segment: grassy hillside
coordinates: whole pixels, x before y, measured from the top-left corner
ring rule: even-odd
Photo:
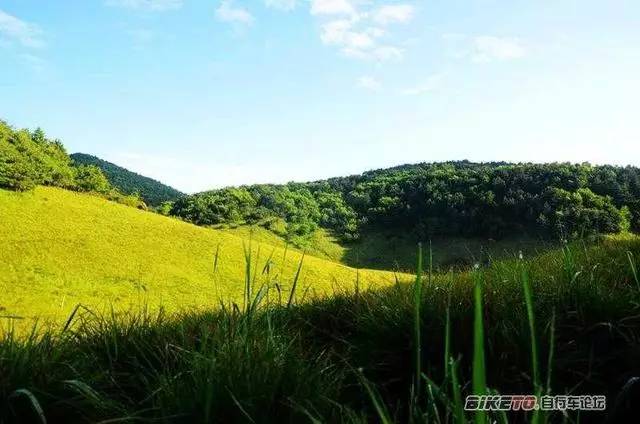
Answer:
[[[170,311],[217,307],[220,299],[242,302],[245,282],[245,259],[243,246],[248,240],[226,232],[203,228],[169,218],[117,204],[95,197],[54,188],[37,187],[33,192],[19,193],[0,190],[0,263],[4,266],[0,276],[0,316],[23,318],[15,322],[29,323],[37,318],[62,322],[78,303],[97,309],[110,306],[122,310],[146,304],[153,308],[162,306]],[[285,256],[284,245],[276,238],[263,238],[252,244],[252,272],[256,289],[263,283],[279,286],[286,300],[302,254],[289,248]],[[307,255],[304,260],[296,297],[319,295],[340,288],[353,288],[357,278],[355,269]],[[394,282],[393,273],[360,270],[358,277],[361,285],[385,285]],[[219,247],[217,268],[214,273],[215,254]],[[264,267],[270,256],[272,265]]]
[[[640,368],[640,281],[637,273],[640,238],[616,236],[588,246],[577,242],[537,257],[497,262],[471,272],[425,275],[423,284],[405,285],[310,301],[292,308],[264,307],[250,313],[228,309],[166,317],[141,312],[117,318],[76,315],[72,330],[23,338],[10,333],[0,336],[0,422],[109,422],[250,423],[460,423],[511,422],[622,423],[637,410]],[[606,395],[607,411],[525,412],[475,414],[461,410],[464,396],[488,390],[504,394],[538,394]]]
[[[102,170],[113,187],[126,194],[131,194],[138,193],[143,200],[148,204],[153,206],[157,206],[166,201],[172,201],[183,195],[180,191],[148,177],[143,176],[112,163],[91,155],[80,153],[73,153],[70,158],[77,164],[96,166]]]

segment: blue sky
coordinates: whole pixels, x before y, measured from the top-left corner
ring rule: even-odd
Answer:
[[[451,160],[565,161],[640,165],[640,2],[611,0],[474,0],[406,1],[380,0],[74,0],[47,3],[40,0],[0,0],[0,117],[17,127],[43,127],[50,136],[60,138],[70,150],[94,154],[190,192],[233,184],[311,180],[411,162]]]

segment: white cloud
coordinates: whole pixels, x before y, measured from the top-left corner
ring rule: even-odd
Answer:
[[[393,46],[380,46],[370,49],[363,49],[347,47],[342,49],[342,53],[346,56],[352,58],[364,60],[372,60],[382,62],[395,60],[396,61],[403,59],[404,51],[400,48]]]
[[[44,46],[44,42],[42,38],[42,30],[37,25],[26,22],[1,10],[0,11],[0,33],[9,39],[17,42],[26,47],[35,48],[39,48]]]
[[[422,82],[415,86],[402,91],[402,94],[407,95],[417,95],[432,91],[438,88],[441,84],[443,78],[443,74],[436,74],[431,76],[430,76]]]
[[[294,9],[296,7],[297,1],[298,0],[264,0],[265,4],[267,7],[285,11],[289,11]]]
[[[404,55],[404,50],[398,47],[392,46],[381,46],[376,48],[371,51],[371,55],[374,59],[382,61],[395,60],[400,60]]]
[[[357,81],[357,86],[360,88],[371,91],[376,91],[380,89],[381,87],[381,83],[375,78],[374,77],[365,75],[366,76],[361,76]]]
[[[375,46],[375,40],[376,34],[365,31],[353,31],[354,21],[350,20],[335,20],[324,24],[321,29],[321,40],[324,44],[341,46],[344,49],[356,49],[358,50],[371,48]]]
[[[347,57],[363,60],[387,61],[392,60],[400,60],[404,54],[404,50],[388,42],[391,36],[386,29],[386,25],[393,22],[403,23],[408,21],[412,16],[413,10],[412,6],[401,5],[385,7],[381,7],[373,11],[365,8],[371,3],[365,0],[312,0],[311,7],[311,14],[318,15],[325,15],[320,24],[320,38],[323,44],[337,47],[341,53]]]
[[[379,41],[387,32],[377,27],[360,25],[362,17],[354,17],[349,19],[338,19],[327,22],[322,25],[320,37],[322,42],[327,45],[337,46],[345,56],[356,59],[386,61],[391,60],[400,60],[403,56],[403,50],[398,47],[387,45],[380,45]]]
[[[253,15],[247,10],[243,8],[238,6],[234,6],[231,0],[223,0],[220,4],[215,13],[217,19],[221,21],[230,23],[246,25],[250,25],[253,23],[254,19]]]
[[[525,56],[526,51],[520,40],[513,38],[507,38],[491,36],[477,36],[472,41],[472,49],[471,57],[474,62],[488,62],[492,60],[508,60],[521,58]]]
[[[381,25],[387,25],[393,23],[405,23],[411,20],[414,14],[414,7],[407,4],[395,4],[393,5],[384,5],[373,11],[372,16],[373,21]]]
[[[156,11],[160,12],[164,11],[180,9],[183,4],[183,0],[105,0],[106,5],[110,6],[144,10]]]
[[[311,15],[350,15],[355,14],[356,10],[352,3],[348,0],[311,0]]]
[[[346,34],[350,32],[353,25],[352,21],[346,19],[342,20],[337,20],[331,21],[326,23],[321,26],[321,33],[320,37],[322,42],[329,45],[338,45],[343,43],[346,37]]]

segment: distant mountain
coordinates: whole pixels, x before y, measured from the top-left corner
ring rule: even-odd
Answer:
[[[153,206],[157,206],[166,201],[172,201],[184,195],[184,193],[150,178],[146,177],[94,156],[82,153],[75,153],[70,155],[73,160],[76,164],[87,165],[94,165],[100,168],[113,186],[125,194],[138,193],[143,200],[149,205]]]

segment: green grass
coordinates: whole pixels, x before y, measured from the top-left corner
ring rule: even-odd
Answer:
[[[590,246],[577,244],[533,258],[500,261],[476,271],[444,274],[430,273],[427,282],[394,285],[387,288],[313,299],[290,307],[268,305],[265,300],[271,293],[253,292],[253,301],[263,306],[242,310],[226,306],[214,311],[167,315],[143,312],[120,315],[94,315],[80,308],[73,317],[74,323],[61,332],[42,331],[26,337],[8,333],[0,340],[0,421],[40,422],[43,415],[50,422],[209,422],[213,421],[269,423],[274,422],[466,422],[475,417],[460,410],[464,395],[474,392],[535,393],[539,384],[532,369],[531,344],[534,327],[538,352],[549,352],[547,365],[538,360],[539,375],[555,375],[549,383],[552,394],[606,394],[610,405],[607,416],[613,422],[621,422],[624,411],[614,409],[614,404],[626,405],[624,386],[630,377],[640,374],[640,301],[628,255],[640,254],[640,239],[630,236],[609,238]],[[250,281],[268,257],[253,254],[241,257],[241,268],[247,272],[244,281]],[[524,415],[488,415],[487,419],[524,421]],[[603,421],[605,414],[581,414],[581,421]],[[561,414],[549,415],[551,422],[562,420]],[[416,387],[416,373],[422,377],[420,391]],[[567,422],[576,422],[576,414],[569,414]],[[448,366],[441,359],[449,355]],[[419,351],[419,362],[412,360]]]
[[[0,191],[0,262],[5,266],[0,274],[1,305],[5,331],[0,336],[0,422],[213,422],[404,422],[421,423],[517,421],[577,422],[577,415],[464,413],[464,396],[473,393],[607,394],[610,407],[606,413],[581,413],[580,422],[621,421],[633,390],[631,377],[640,375],[640,295],[636,257],[640,257],[640,238],[630,235],[610,237],[590,243],[578,242],[520,259],[516,252],[467,270],[439,272],[433,266],[441,262],[437,245],[405,260],[416,263],[417,276],[400,275],[399,282],[393,273],[352,269],[284,245],[270,233],[242,228],[231,230],[206,229],[95,198],[55,189],[39,188],[33,193],[19,194]],[[53,327],[33,326],[37,318],[59,324]]]
[[[0,263],[4,267],[0,273],[0,323],[4,329],[10,322],[29,329],[35,320],[63,322],[78,303],[97,311],[108,312],[112,307],[119,311],[138,309],[143,305],[152,310],[162,307],[169,313],[184,310],[204,310],[217,307],[221,300],[242,303],[245,287],[244,247],[250,248],[257,263],[272,258],[267,271],[262,268],[253,274],[251,283],[257,291],[264,284],[276,286],[286,300],[303,254],[298,250],[289,248],[285,256],[285,244],[277,237],[259,233],[251,243],[249,233],[237,235],[230,232],[202,228],[173,219],[106,201],[102,199],[59,189],[39,187],[34,192],[18,193],[0,190]],[[353,289],[357,278],[362,286],[385,286],[395,282],[395,276],[389,272],[357,270],[307,254],[298,282],[297,300],[312,296]]]

